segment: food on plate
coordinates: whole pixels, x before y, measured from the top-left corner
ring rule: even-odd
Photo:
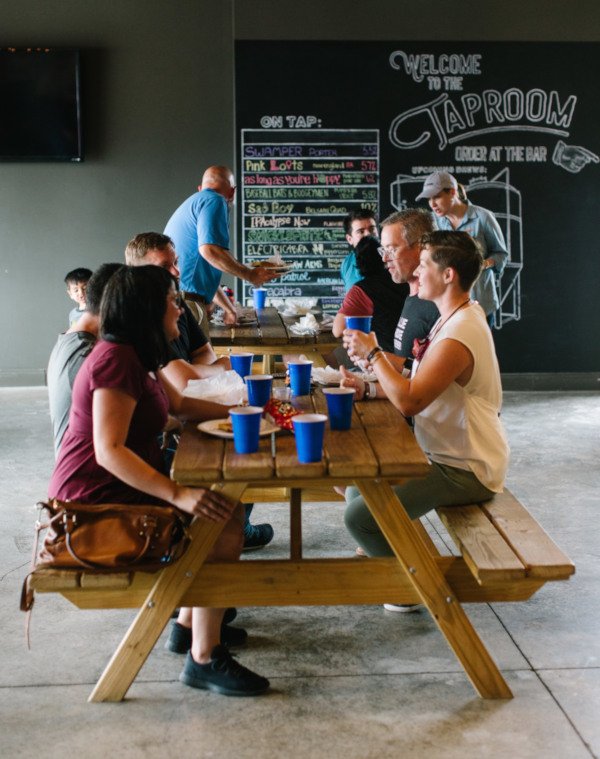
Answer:
[[[219,431],[231,433],[233,432],[232,422],[229,420],[226,420],[219,422],[216,426]]]

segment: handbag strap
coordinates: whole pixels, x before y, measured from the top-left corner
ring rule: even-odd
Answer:
[[[21,610],[26,611],[26,621],[25,630],[27,647],[30,649],[30,628],[31,616],[35,598],[33,589],[28,588],[28,581],[31,574],[35,570],[37,558],[40,532],[44,529],[47,529],[52,520],[42,523],[40,518],[41,512],[45,509],[51,512],[52,510],[47,502],[38,502],[36,506],[39,512],[38,517],[35,523],[35,532],[29,573],[24,580],[22,588],[20,606]]]

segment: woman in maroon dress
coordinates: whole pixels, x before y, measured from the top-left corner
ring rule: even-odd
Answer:
[[[100,310],[100,339],[81,367],[74,383],[70,418],[49,488],[49,496],[64,499],[76,499],[88,503],[116,502],[129,503],[169,503],[188,513],[210,521],[226,523],[209,558],[225,561],[238,560],[242,546],[243,509],[208,489],[183,487],[169,479],[162,471],[162,459],[158,439],[170,413],[185,418],[220,418],[227,412],[223,406],[185,398],[161,376],[160,369],[169,359],[169,341],[179,336],[177,321],[180,314],[179,296],[174,278],[159,266],[123,267],[114,274],[105,289]],[[230,695],[255,695],[268,689],[268,681],[232,660],[227,648],[220,644],[224,609],[196,608],[181,610],[177,626],[190,647],[181,680],[186,684]]]

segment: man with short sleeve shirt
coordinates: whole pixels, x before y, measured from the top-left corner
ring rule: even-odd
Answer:
[[[208,317],[215,305],[220,306],[225,312],[224,323],[232,326],[237,323],[237,313],[220,286],[221,276],[224,271],[258,287],[281,275],[264,266],[249,267],[236,260],[231,253],[229,233],[230,209],[235,193],[235,181],[232,171],[224,166],[213,166],[205,171],[198,192],[186,199],[177,209],[168,221],[164,231],[172,240],[179,257],[181,272],[181,286],[184,296],[208,337]]]

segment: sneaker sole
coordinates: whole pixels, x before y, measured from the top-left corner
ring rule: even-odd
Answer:
[[[389,612],[396,613],[412,613],[418,611],[422,608],[422,604],[418,604],[402,606],[388,604],[384,604],[384,609]]]
[[[267,691],[269,684],[253,690],[243,690],[243,691],[231,689],[200,679],[187,676],[184,672],[179,677],[180,682],[190,687],[207,690],[227,696],[241,697],[261,695]]]

